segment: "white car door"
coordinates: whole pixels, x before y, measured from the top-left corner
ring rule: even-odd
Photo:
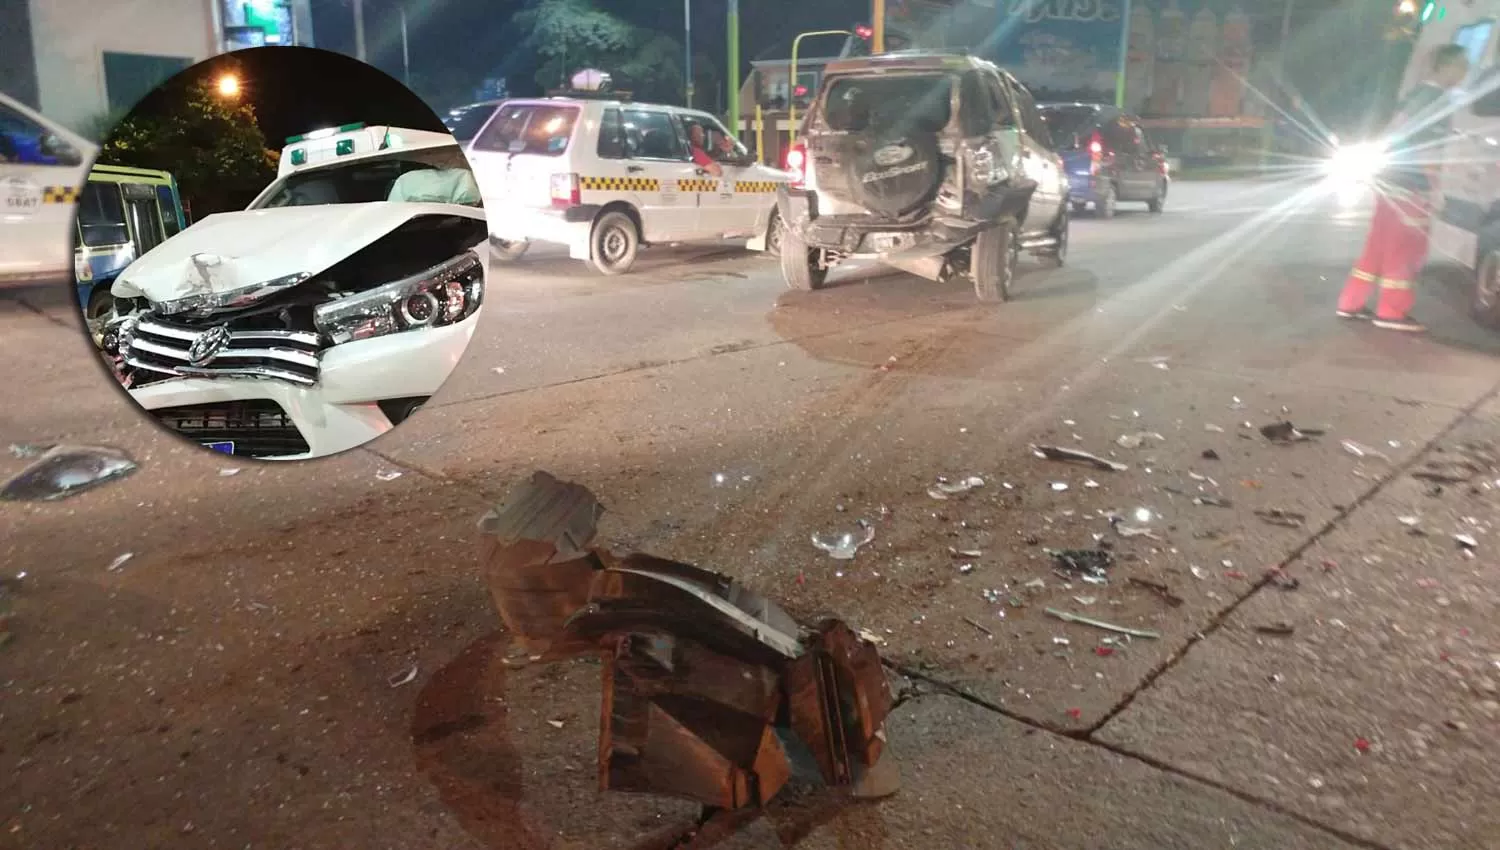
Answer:
[[[0,279],[66,279],[72,271],[72,225],[75,202],[96,151],[93,146],[5,96],[0,94]]]
[[[711,232],[709,238],[722,237],[740,238],[753,236],[775,202],[775,185],[769,178],[772,172],[754,162],[752,156],[717,119],[705,113],[684,112],[684,121],[702,126],[711,149],[708,153],[719,162],[724,174],[718,180],[717,192],[700,194],[700,207],[704,224]],[[716,143],[721,139],[730,139],[735,147],[731,156],[719,150]]]

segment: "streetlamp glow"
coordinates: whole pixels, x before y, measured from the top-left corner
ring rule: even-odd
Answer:
[[[1417,10],[1416,0],[1401,0],[1397,7],[1397,13],[1401,15],[1411,16],[1416,14]]]
[[[225,97],[236,97],[240,92],[240,83],[236,75],[229,73],[225,73],[218,78],[217,85],[217,89],[219,94]]]

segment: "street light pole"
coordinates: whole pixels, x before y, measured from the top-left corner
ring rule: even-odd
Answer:
[[[851,32],[843,30],[826,30],[800,33],[794,39],[791,53],[788,90],[788,110],[789,138],[794,144],[797,129],[795,121],[796,113],[797,62],[799,45],[803,38],[811,36],[838,35],[853,36]]]
[[[1121,110],[1125,109],[1126,79],[1128,68],[1128,47],[1130,38],[1131,18],[1132,13],[1131,0],[1124,0],[1121,15],[1121,33],[1116,91],[1116,107]]]
[[[690,0],[683,0],[684,18],[684,39],[685,61],[684,69],[685,77],[685,101],[687,106],[691,107],[693,102],[694,84],[692,68],[691,17]]]
[[[726,90],[729,117],[731,124],[731,131],[736,139],[740,138],[741,128],[740,95],[740,53],[739,8],[738,0],[728,0],[727,23],[728,36]]]
[[[411,87],[407,18],[403,4],[399,9],[403,65],[403,83],[409,88]]]
[[[362,63],[367,61],[364,26],[363,5],[362,0],[353,0],[353,7],[356,49],[356,56]]]

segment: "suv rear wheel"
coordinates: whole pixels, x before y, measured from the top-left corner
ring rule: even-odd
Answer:
[[[627,273],[635,262],[639,247],[639,234],[634,221],[625,213],[616,211],[605,214],[595,223],[591,237],[591,261],[601,273],[612,276]]]
[[[820,250],[809,248],[803,239],[789,227],[782,227],[779,259],[784,279],[789,288],[807,291],[819,290],[825,286],[828,270],[823,264]]]
[[[1020,244],[1014,222],[1001,224],[979,234],[972,247],[970,261],[970,273],[978,300],[987,303],[1010,301],[1011,287],[1019,264]]]
[[[1117,192],[1113,183],[1106,183],[1095,203],[1096,215],[1102,219],[1113,219],[1117,210]]]

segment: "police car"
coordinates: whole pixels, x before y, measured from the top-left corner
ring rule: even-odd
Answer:
[[[0,92],[0,284],[69,280],[73,268],[71,232],[75,204],[97,151],[95,146]]]
[[[617,275],[630,271],[642,245],[744,239],[750,249],[776,252],[780,229],[775,203],[777,189],[789,179],[788,173],[759,164],[714,116],[694,109],[632,102],[626,94],[609,92],[609,75],[587,70],[574,77],[571,91],[542,99],[510,99],[497,108],[466,149],[484,198],[495,260],[519,259],[533,240],[566,245],[572,258],[590,261],[602,274]],[[694,127],[702,129],[703,147],[723,171],[720,177],[694,162],[689,142]]]
[[[487,231],[479,193],[460,146],[448,133],[349,124],[289,139],[281,154],[277,178],[245,210],[207,216],[141,256],[120,273],[111,290],[117,317],[104,334],[104,349],[135,402],[185,437],[226,453],[266,459],[318,458],[361,445],[399,424],[437,391],[460,359],[477,327],[484,291]]]

